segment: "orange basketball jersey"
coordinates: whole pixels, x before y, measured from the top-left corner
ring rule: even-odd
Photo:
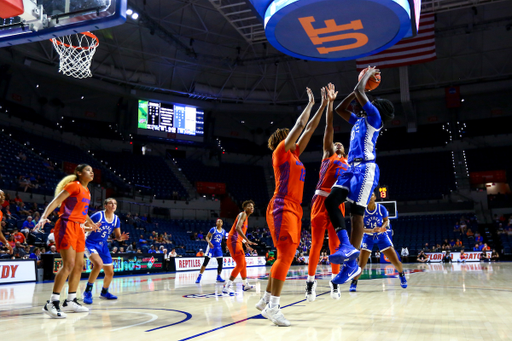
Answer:
[[[229,243],[233,244],[234,243],[239,243],[241,244],[243,239],[238,233],[236,229],[240,215],[240,213],[235,220],[233,225],[228,235],[228,239]],[[246,218],[242,226],[242,230],[245,236],[248,226],[248,217],[246,214]]]
[[[64,188],[70,195],[61,205],[59,216],[62,219],[80,223],[81,224],[85,223],[88,212],[90,201],[90,191],[82,186],[79,181],[74,181],[67,184]]]
[[[317,184],[316,189],[328,193],[330,193],[332,187],[336,181],[339,175],[340,175],[349,168],[346,157],[339,158],[336,153],[328,158],[322,160],[321,168],[319,174],[319,180]]]
[[[285,142],[283,139],[274,151],[272,157],[272,161],[275,179],[275,188],[274,197],[281,198],[301,204],[302,203],[304,183],[305,179],[306,171],[304,166],[299,159],[299,147],[297,144],[295,151],[285,151]]]

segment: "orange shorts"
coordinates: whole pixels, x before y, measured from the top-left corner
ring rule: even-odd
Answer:
[[[330,228],[334,229],[330,220],[328,212],[325,206],[325,201],[326,197],[318,195],[315,195],[312,200],[311,213],[311,224],[312,228],[322,228],[324,231]],[[343,202],[339,207],[344,217],[345,215],[345,204]]]
[[[55,239],[55,243],[57,251],[69,249],[71,247],[77,252],[85,252],[85,235],[84,230],[79,223],[67,220],[59,219],[58,220],[55,225],[54,232]]]
[[[274,244],[276,247],[281,242],[297,244],[300,243],[301,223],[302,216],[303,214],[301,205],[297,203],[280,198],[273,197],[269,203],[266,214],[266,220],[269,227]]]
[[[239,242],[231,243],[228,238],[227,247],[232,258],[234,258],[237,256],[241,256],[245,257],[245,254],[243,246],[241,242]]]

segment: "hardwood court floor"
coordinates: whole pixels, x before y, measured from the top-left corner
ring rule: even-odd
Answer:
[[[512,263],[476,264],[463,265],[406,265],[409,288],[402,289],[393,267],[375,264],[365,269],[363,277],[372,280],[360,280],[357,293],[349,293],[347,284],[342,286],[342,300],[335,301],[330,298],[328,282],[330,268],[320,266],[318,273],[317,301],[310,303],[304,301],[304,282],[307,267],[292,267],[283,291],[281,302],[284,314],[293,324],[288,328],[279,328],[260,316],[254,307],[265,287],[269,268],[249,268],[249,275],[257,290],[243,293],[239,284],[236,296],[221,296],[222,285],[215,284],[215,271],[206,271],[201,285],[194,284],[198,272],[115,278],[110,291],[119,296],[119,301],[102,301],[97,298],[102,281],[95,284],[94,301],[89,313],[71,314],[65,320],[53,320],[42,313],[41,308],[51,293],[51,283],[6,285],[0,286],[0,331],[2,340],[16,341],[27,340],[153,340],[266,340],[279,341],[306,340],[310,341],[359,340],[405,340],[409,341],[430,340],[512,340]],[[86,284],[83,280],[79,285],[82,292]],[[229,269],[222,276],[228,277]]]

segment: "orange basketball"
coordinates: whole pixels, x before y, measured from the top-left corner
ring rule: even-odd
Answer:
[[[365,89],[369,91],[376,89],[380,84],[381,79],[381,75],[380,74],[376,74],[374,77],[370,77],[367,82]],[[361,79],[366,72],[367,71],[367,67],[360,72],[360,73],[358,77],[358,80],[362,80]]]

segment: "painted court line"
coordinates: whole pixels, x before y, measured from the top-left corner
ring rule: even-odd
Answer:
[[[257,315],[252,316],[223,326],[215,328],[205,332],[201,333],[182,339],[178,340],[181,341],[185,341],[193,339],[213,332],[222,329],[232,326],[239,323],[244,322],[251,319],[260,319],[261,314],[257,314]],[[287,305],[280,308],[282,309],[307,301],[304,299]],[[328,291],[317,295],[317,297],[320,296],[330,293],[330,291]]]

